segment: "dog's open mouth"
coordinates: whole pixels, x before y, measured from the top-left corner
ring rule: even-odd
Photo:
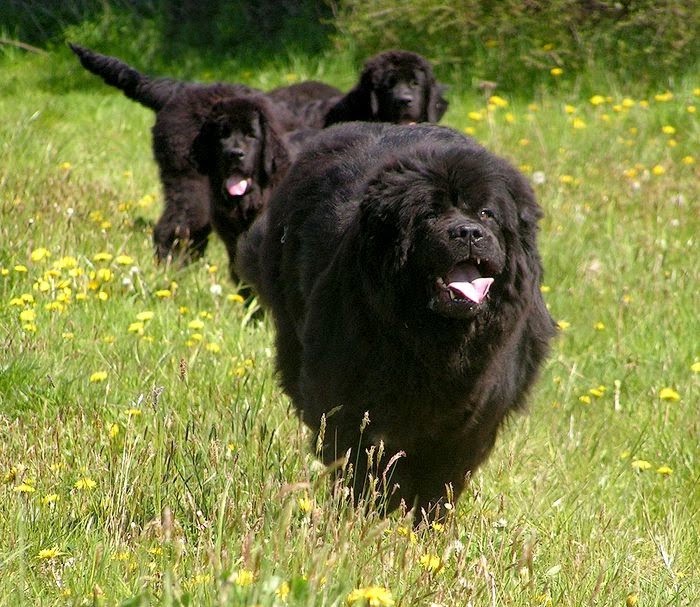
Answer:
[[[250,178],[243,178],[240,176],[231,176],[224,182],[224,187],[229,196],[233,198],[243,196],[249,191],[252,181]]]
[[[431,303],[432,309],[450,316],[457,315],[474,310],[486,300],[491,286],[494,281],[493,277],[482,275],[487,271],[480,259],[470,259],[456,265],[444,276],[440,276],[435,280],[436,293]]]

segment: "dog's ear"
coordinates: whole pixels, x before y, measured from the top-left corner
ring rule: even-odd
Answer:
[[[275,185],[287,171],[290,161],[288,150],[281,136],[281,131],[275,124],[271,117],[260,111],[259,118],[264,136],[262,156],[263,168],[263,178],[264,182],[260,185]]]

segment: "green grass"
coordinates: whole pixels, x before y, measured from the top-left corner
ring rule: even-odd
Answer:
[[[396,605],[624,605],[631,593],[644,605],[692,606],[700,603],[700,504],[698,299],[700,218],[698,197],[700,122],[692,107],[700,106],[700,77],[679,82],[668,99],[617,89],[602,73],[585,75],[589,82],[599,82],[602,103],[551,87],[532,99],[508,99],[504,108],[455,86],[445,123],[470,133],[531,176],[545,213],[541,233],[547,302],[563,328],[531,399],[530,414],[509,421],[490,460],[477,474],[444,526],[416,533],[397,514],[386,520],[350,509],[309,450],[308,437],[274,379],[272,324],[250,320],[227,277],[224,247],[214,239],[204,260],[184,268],[154,265],[149,227],[160,211],[161,196],[148,133],[153,115],[107,87],[92,85],[62,50],[40,58],[8,51],[0,66],[8,85],[0,88],[0,547],[0,605],[346,605],[353,590],[377,587],[389,590]],[[270,88],[294,78],[320,77],[346,88],[355,78],[350,66],[297,59],[253,73],[232,73],[231,78]],[[661,399],[664,388],[672,388],[679,398]],[[379,594],[372,604],[388,605],[386,595]]]

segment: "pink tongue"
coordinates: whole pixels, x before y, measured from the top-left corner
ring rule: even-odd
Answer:
[[[470,300],[478,304],[485,298],[494,279],[489,277],[484,278],[477,278],[470,282],[450,282],[447,287],[459,293]]]
[[[229,178],[226,182],[226,188],[228,192],[231,196],[239,196],[244,195],[248,187],[248,182],[246,179],[240,180],[233,178]]]

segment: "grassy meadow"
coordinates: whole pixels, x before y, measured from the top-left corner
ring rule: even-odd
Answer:
[[[540,238],[546,300],[561,330],[525,414],[510,419],[492,455],[442,524],[416,531],[399,514],[383,519],[348,508],[309,449],[309,438],[274,379],[273,324],[252,318],[227,275],[225,249],[214,237],[204,259],[186,267],[154,264],[150,230],[161,209],[161,192],[150,148],[151,113],[82,71],[65,48],[41,56],[3,47],[0,59],[0,432],[0,605],[120,605],[373,606],[691,606],[700,604],[700,366],[699,277],[700,77],[677,79],[667,88],[642,93],[617,86],[602,72],[587,74],[587,87],[559,86],[556,70],[549,85],[531,97],[487,96],[454,82],[444,123],[471,135],[518,166],[531,179],[545,212]],[[299,58],[256,70],[230,71],[227,79],[265,88],[318,77],[347,89],[357,76],[350,63],[313,63]]]

